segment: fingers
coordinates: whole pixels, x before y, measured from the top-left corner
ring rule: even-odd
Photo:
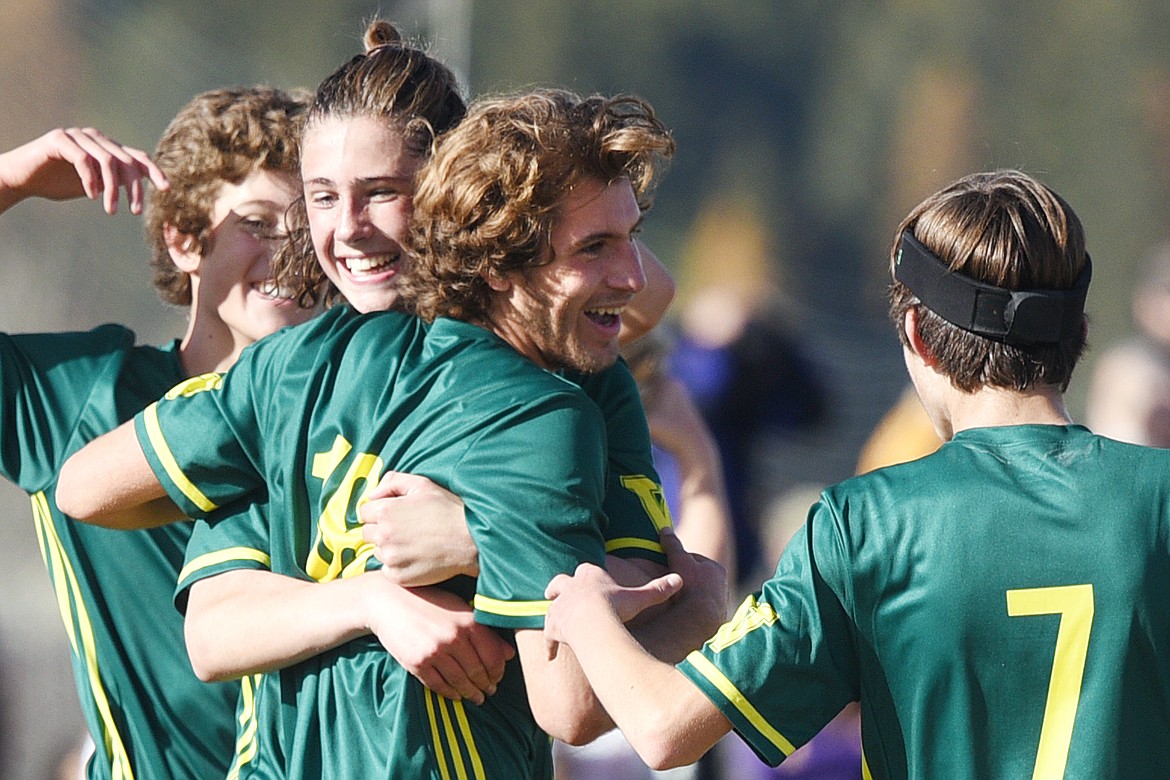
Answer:
[[[424,489],[435,484],[425,477],[394,471],[387,471],[369,495],[371,499],[403,496],[409,493]]]
[[[504,674],[507,661],[514,657],[516,651],[492,630],[483,626],[475,625],[464,639],[448,645],[443,652],[436,653],[429,663],[423,665],[414,673],[427,687],[441,695],[454,700],[466,699],[481,705],[489,695],[493,695]]]
[[[104,210],[110,214],[117,213],[120,194],[124,188],[132,214],[141,214],[144,202],[143,178],[147,178],[158,187],[164,189],[169,187],[166,177],[145,152],[120,144],[94,128],[70,128],[63,132],[68,141],[62,148],[63,157],[74,165],[87,197],[96,200],[101,194]]]
[[[642,586],[634,588],[621,588],[614,594],[614,606],[619,618],[623,623],[631,620],[643,611],[666,601],[680,591],[683,585],[683,578],[677,573],[672,572],[654,579]]]

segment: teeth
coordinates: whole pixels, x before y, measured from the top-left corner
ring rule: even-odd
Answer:
[[[619,307],[600,307],[586,310],[590,313],[603,316],[620,316],[624,309],[624,305]]]
[[[350,272],[356,274],[372,273],[380,270],[392,264],[397,258],[395,255],[387,254],[380,254],[371,256],[347,258],[342,259],[342,261]]]
[[[285,288],[279,287],[273,280],[269,280],[256,286],[257,291],[266,296],[276,299],[291,299],[295,292],[290,288]]]

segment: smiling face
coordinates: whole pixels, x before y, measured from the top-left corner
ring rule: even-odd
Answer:
[[[404,148],[401,134],[384,120],[366,117],[326,118],[306,128],[302,151],[302,176],[307,212],[315,253],[323,271],[354,308],[363,312],[391,309],[397,300],[396,277],[401,271],[403,252],[402,243],[411,213],[414,178],[421,162]]]
[[[269,279],[269,263],[273,252],[286,232],[285,213],[298,192],[296,177],[288,174],[257,169],[238,184],[223,183],[212,207],[209,236],[202,255],[191,249],[192,242],[179,237],[171,251],[177,263],[191,274],[194,294],[192,320],[203,331],[188,336],[204,345],[218,343],[217,353],[234,355],[245,346],[288,325],[304,322],[315,313],[280,295]]]
[[[547,368],[570,368],[590,373],[612,366],[618,355],[622,311],[646,283],[633,237],[643,218],[628,180],[621,179],[607,185],[593,178],[580,181],[560,204],[545,255],[546,263],[525,272],[513,272],[504,280],[488,280],[498,295],[488,315],[492,329],[532,360]]]

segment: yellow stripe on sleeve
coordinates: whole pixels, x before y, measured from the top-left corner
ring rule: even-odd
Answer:
[[[626,549],[642,549],[662,554],[664,554],[664,549],[660,543],[646,539],[635,537],[624,537],[605,541],[605,553],[611,553],[617,550]]]
[[[201,569],[210,567],[224,562],[233,560],[258,562],[267,568],[271,568],[271,560],[269,555],[259,550],[245,547],[233,547],[204,554],[199,556],[187,563],[178,575],[177,582],[183,582],[188,576]]]
[[[724,695],[741,714],[751,723],[754,728],[774,745],[786,756],[790,755],[795,749],[792,743],[771,726],[725,675],[704,656],[698,651],[692,651],[687,657],[687,661]]]
[[[179,467],[163,436],[157,414],[157,401],[144,409],[144,422],[151,445],[169,477],[177,488],[196,506],[201,510],[208,513],[216,509],[217,505],[205,496],[186,476]]]
[[[546,615],[551,602],[547,600],[525,601],[506,601],[475,594],[473,601],[473,607],[484,612],[511,617],[529,617]]]

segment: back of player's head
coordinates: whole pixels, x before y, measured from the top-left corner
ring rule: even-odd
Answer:
[[[529,269],[547,260],[542,250],[548,243],[560,203],[578,182],[592,178],[607,183],[628,178],[643,212],[650,208],[654,188],[666,160],[674,153],[674,140],[647,103],[633,96],[583,97],[561,90],[540,90],[525,94],[483,99],[472,105],[464,122],[441,139],[436,152],[420,173],[414,201],[415,212],[408,242],[412,255],[411,271],[399,282],[399,292],[410,307],[427,320],[442,315],[471,321],[487,313],[493,294],[486,278]]]
[[[237,184],[257,170],[296,174],[299,168],[299,138],[309,96],[264,86],[212,90],[198,95],[180,110],[165,130],[156,148],[155,160],[170,182],[168,191],[152,190],[147,201],[146,232],[151,248],[154,283],[161,297],[169,303],[186,306],[191,303],[190,277],[172,262],[165,238],[165,229],[168,225],[192,239],[201,254],[209,249],[213,207],[224,183]]]
[[[407,152],[421,159],[430,155],[436,138],[456,125],[466,113],[466,106],[454,73],[444,64],[422,49],[404,41],[398,29],[388,21],[376,20],[368,25],[364,38],[365,52],[352,58],[323,80],[316,90],[305,124],[306,135],[318,124],[325,121],[370,118],[386,123],[401,135]],[[289,239],[273,260],[273,275],[281,287],[296,291],[303,304],[315,304],[322,294],[331,304],[338,295],[316,262],[303,200],[297,200],[289,214]]]
[[[1038,385],[1053,385],[1065,389],[1085,346],[1086,334],[1080,310],[1088,274],[1084,233],[1079,218],[1063,198],[1035,179],[1015,170],[971,174],[935,193],[912,210],[899,227],[891,249],[890,262],[893,270],[906,243],[915,244],[956,275],[1004,294],[1016,291],[1040,291],[1040,297],[1061,298],[1061,291],[1069,291],[1065,325],[1053,322],[1052,337],[1013,338],[1010,328],[1003,333],[945,319],[909,287],[896,277],[890,288],[890,311],[904,344],[907,338],[901,326],[907,309],[917,309],[919,337],[955,387],[970,392],[985,386],[1022,390]],[[1031,322],[1030,328],[1043,330],[1044,323]],[[1052,310],[1060,317],[1060,305]]]

